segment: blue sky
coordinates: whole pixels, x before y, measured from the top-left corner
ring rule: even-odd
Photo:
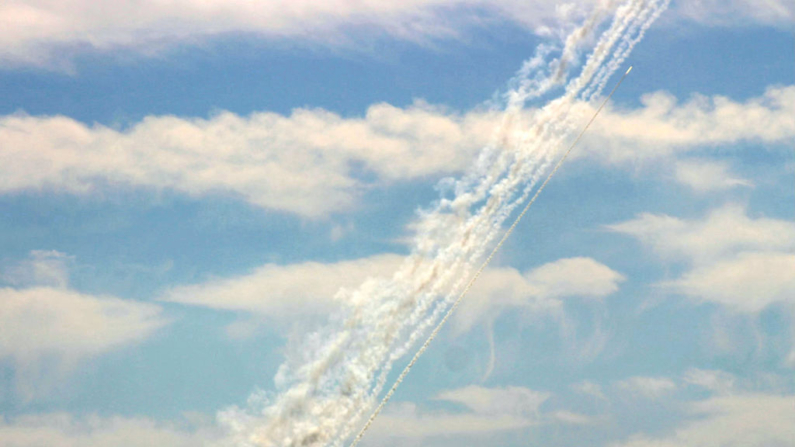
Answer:
[[[411,251],[419,213],[439,201],[440,179],[464,175],[499,126],[500,112],[489,108],[540,44],[556,44],[599,7],[610,17],[619,2],[416,0],[404,2],[198,2],[13,1],[0,8],[0,22],[10,24],[0,41],[0,387],[0,446],[150,446],[239,445],[228,439],[229,407],[260,409],[249,397],[264,393],[275,403],[284,390],[274,380],[280,366],[310,352],[300,340],[326,325],[330,314],[357,306],[334,297],[340,286],[352,291],[369,277],[389,277]],[[362,445],[406,446],[499,445],[694,446],[795,445],[795,203],[793,141],[795,137],[795,48],[792,41],[793,5],[785,1],[672,2],[617,72],[633,64],[633,71],[365,437]],[[516,135],[533,123],[533,117],[559,90],[527,104]],[[595,42],[592,36],[580,46],[574,77]],[[594,104],[580,104],[579,130]]]

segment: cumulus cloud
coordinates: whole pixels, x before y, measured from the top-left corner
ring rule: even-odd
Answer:
[[[692,267],[678,279],[660,284],[699,302],[711,302],[740,313],[756,313],[776,302],[791,302],[795,296],[795,254],[795,224],[782,220],[766,218],[750,218],[742,207],[730,204],[714,210],[702,219],[686,220],[664,215],[644,214],[633,220],[609,226],[611,230],[634,236],[665,260],[684,260]]]
[[[456,39],[474,29],[511,24],[542,34],[547,34],[571,16],[581,16],[596,3],[604,4],[609,2],[589,0],[575,4],[562,5],[549,0],[531,2],[471,0],[411,0],[404,2],[333,0],[319,2],[308,0],[266,0],[255,2],[240,0],[180,0],[168,2],[123,0],[101,5],[89,0],[68,0],[60,2],[11,0],[0,7],[0,20],[5,30],[0,40],[0,63],[13,66],[31,65],[52,68],[68,68],[70,51],[129,49],[145,54],[154,54],[177,44],[195,45],[216,37],[243,34],[270,41],[293,41],[339,46],[357,46],[359,35],[382,36],[424,44],[442,39]]]
[[[43,285],[57,287],[67,287],[69,280],[69,275],[68,268],[72,258],[66,254],[53,250],[32,250],[27,259],[3,269],[0,273],[0,279],[9,284],[15,286]]]
[[[111,297],[100,297],[84,294],[71,290],[48,287],[32,287],[23,289],[0,288],[0,359],[10,359],[15,367],[19,393],[23,399],[28,400],[40,397],[52,384],[53,378],[68,372],[80,360],[97,356],[114,349],[141,341],[166,323],[159,306]],[[43,368],[55,361],[55,371]]]
[[[564,299],[577,297],[591,300],[600,299],[617,291],[620,283],[624,281],[624,276],[591,258],[580,257],[561,259],[522,273],[512,268],[491,268],[482,275],[456,313],[454,321],[454,330],[459,333],[466,331],[478,322],[492,319],[508,308],[527,309],[533,312],[545,312],[560,309]]]
[[[387,277],[395,272],[404,258],[393,254],[384,254],[366,258],[326,264],[315,262],[308,262],[281,266],[270,264],[258,268],[246,275],[229,278],[215,279],[202,283],[175,288],[163,295],[162,300],[217,309],[249,313],[256,317],[274,320],[291,320],[297,317],[326,315],[340,304],[334,299],[340,289],[355,287],[370,277]],[[591,258],[565,258],[522,273],[510,267],[491,267],[483,273],[455,315],[455,328],[459,333],[467,330],[482,319],[493,318],[509,307],[525,308],[535,312],[547,311],[560,307],[562,299],[576,297],[599,299],[615,292],[625,277]],[[238,322],[230,328],[232,335],[244,336],[252,332],[247,322]]]
[[[381,103],[371,106],[363,117],[345,117],[320,109],[297,109],[288,116],[264,112],[241,117],[226,111],[208,119],[151,116],[123,131],[96,124],[90,126],[62,116],[44,117],[9,115],[0,119],[0,193],[42,189],[84,195],[103,188],[125,186],[174,190],[188,195],[231,194],[257,206],[315,218],[350,209],[363,189],[395,182],[459,173],[469,166],[477,151],[488,143],[499,120],[497,115],[476,110],[461,114],[419,102],[404,109]],[[678,155],[706,147],[756,141],[774,145],[795,139],[795,87],[770,87],[764,97],[738,103],[722,97],[699,98],[678,106],[670,95],[659,93],[645,97],[643,107],[630,111],[605,110],[579,155],[622,166],[631,161],[672,160]],[[742,179],[723,176],[722,165],[687,162],[679,164],[676,178],[699,190],[719,189],[744,183]]]
[[[469,413],[453,413],[441,412],[429,413],[418,409],[416,405],[408,403],[394,405],[377,419],[370,430],[369,435],[378,441],[377,445],[382,445],[386,439],[400,439],[402,443],[407,439],[426,438],[436,436],[444,436],[448,437],[466,435],[491,434],[503,431],[516,430],[536,425],[537,421],[514,415],[481,415]]]
[[[760,252],[758,253],[741,253],[736,257],[692,270],[670,285],[680,292],[696,299],[719,304],[737,312],[746,313],[756,313],[777,302],[795,303],[795,253]]]
[[[237,277],[211,280],[200,284],[178,287],[166,293],[162,300],[224,310],[249,312],[264,317],[276,319],[293,318],[304,315],[326,315],[338,305],[333,298],[340,289],[356,287],[370,277],[388,276],[395,272],[404,258],[398,255],[387,254],[360,259],[327,264],[312,262],[284,265],[267,264],[246,275]]]
[[[473,385],[467,387],[443,392],[436,396],[436,399],[464,405],[472,411],[481,414],[502,414],[532,416],[539,414],[539,407],[552,395],[547,392],[540,392],[521,387],[489,388]]]
[[[669,435],[654,437],[639,434],[632,437],[626,442],[611,444],[615,447],[677,447],[688,446],[713,447],[767,446],[788,447],[795,446],[795,426],[792,422],[795,418],[795,396],[789,395],[747,394],[714,398],[692,404],[689,409],[692,419]]]
[[[245,33],[272,40],[287,39],[337,45],[352,44],[356,32],[387,35],[399,39],[421,42],[442,38],[455,38],[469,28],[509,22],[533,29],[555,22],[573,8],[560,10],[553,1],[532,2],[468,0],[415,0],[396,2],[337,0],[318,2],[307,0],[269,0],[254,2],[239,0],[220,1],[184,0],[166,2],[125,0],[102,4],[87,0],[69,0],[60,2],[10,0],[0,7],[0,19],[5,31],[0,39],[0,60],[8,64],[49,66],[62,62],[57,50],[76,47],[98,50],[129,48],[148,54],[178,43],[194,44],[198,41],[218,36]]]
[[[591,0],[568,4],[547,0],[524,2],[513,0],[412,0],[400,2],[333,0],[318,2],[307,0],[267,0],[256,2],[241,0],[116,1],[111,4],[82,0],[49,1],[43,0],[7,0],[0,8],[0,19],[4,32],[0,37],[0,63],[13,66],[35,66],[63,68],[69,65],[69,54],[79,50],[104,51],[125,48],[148,54],[155,54],[176,44],[195,44],[214,37],[244,33],[269,40],[290,40],[336,45],[354,45],[356,32],[387,36],[421,43],[441,39],[458,38],[475,28],[513,24],[541,35],[547,34],[572,15],[580,15],[595,4],[610,3]],[[793,6],[785,0],[771,0],[756,2],[749,0],[702,0],[676,4],[672,16],[711,25],[760,24],[779,26],[790,24],[793,16]]]
[[[762,217],[750,219],[742,207],[730,204],[712,211],[704,219],[684,220],[665,215],[644,214],[633,220],[608,226],[611,230],[636,237],[662,258],[670,261],[683,260],[692,266],[680,278],[660,284],[699,302],[710,302],[739,313],[756,313],[775,303],[792,301],[795,296],[795,254],[795,224],[787,221]]]
[[[600,115],[583,150],[589,156],[611,164],[645,163],[663,160],[700,149],[746,142],[756,142],[768,145],[782,145],[795,137],[795,86],[772,86],[767,88],[763,96],[738,102],[722,96],[709,97],[698,95],[683,103],[679,103],[675,97],[665,92],[650,93],[641,97],[642,107],[632,110],[611,110]],[[584,112],[587,116],[592,113],[590,109]]]
[[[104,417],[96,416],[76,417],[66,413],[24,415],[8,419],[0,417],[0,438],[4,447],[115,447],[119,446],[140,447],[193,447],[205,445],[218,436],[217,430],[208,419],[196,414],[179,423],[161,422],[142,417],[126,417],[118,416]]]
[[[14,368],[18,394],[26,401],[45,396],[66,373],[70,372],[80,360],[92,358],[117,348],[135,343],[145,339],[166,323],[160,306],[108,296],[96,296],[78,292],[68,287],[68,255],[55,251],[33,251],[28,259],[4,270],[2,277],[14,287],[0,287],[0,361],[10,361]]]
[[[73,291],[46,287],[35,287],[20,290],[9,288],[0,288],[0,319],[3,329],[0,341],[0,357],[11,357],[22,361],[51,353],[80,357],[96,355],[118,346],[141,340],[163,324],[160,306],[110,297],[98,297]]]
[[[703,219],[681,219],[667,215],[643,213],[636,218],[628,221],[608,226],[610,230],[632,236],[651,249],[662,258],[668,260],[683,260],[695,264],[711,264],[718,260],[747,251],[787,251],[795,249],[795,223],[783,220],[762,217],[754,218],[748,216],[744,207],[734,204],[729,204],[710,211]]]
[[[394,405],[376,420],[371,430],[373,436],[380,439],[389,438],[425,438],[435,436],[452,436],[486,434],[504,431],[521,429],[542,423],[539,408],[551,395],[545,392],[539,392],[521,387],[489,388],[477,386],[470,386],[464,388],[446,391],[437,395],[434,399],[463,405],[467,411],[459,412],[421,410],[415,404],[405,403]]]
[[[602,390],[602,388],[599,384],[589,381],[582,381],[584,382],[577,383],[570,386],[572,390],[580,394],[586,395],[601,400],[607,400],[606,396]]]
[[[657,399],[675,391],[677,387],[674,381],[668,378],[662,377],[646,377],[638,376],[620,381],[616,385],[619,389],[632,395],[643,397],[649,399]]]
[[[740,186],[750,187],[754,185],[749,181],[735,176],[731,174],[729,164],[724,161],[702,160],[694,160],[691,159],[678,161],[675,165],[675,177],[678,182],[689,187],[697,193],[704,193],[728,190]]]
[[[704,370],[695,368],[691,368],[683,375],[683,381],[689,385],[703,388],[721,395],[725,395],[730,393],[734,390],[736,379],[733,375],[723,371],[717,370]]]
[[[710,25],[724,25],[743,24],[748,25],[756,23],[779,26],[789,26],[795,18],[795,3],[787,0],[766,0],[761,2],[754,0],[692,0],[694,1],[683,2],[677,5],[678,12],[681,17]]]
[[[224,112],[210,119],[184,119],[171,116],[149,117],[127,130],[119,131],[99,125],[88,126],[66,117],[5,116],[0,121],[0,192],[45,189],[81,194],[109,184],[171,189],[195,196],[216,193],[234,194],[255,205],[315,217],[350,208],[357,194],[368,185],[361,179],[362,171],[375,174],[379,182],[414,179],[429,175],[455,172],[468,165],[473,155],[489,138],[494,127],[493,119],[476,111],[462,117],[418,102],[405,110],[381,103],[371,106],[364,117],[347,119],[328,111],[297,109],[289,117],[271,113],[256,113],[246,117]]]

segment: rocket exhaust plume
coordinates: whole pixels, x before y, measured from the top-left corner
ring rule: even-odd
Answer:
[[[435,326],[432,334],[407,368],[411,367],[493,255],[514,228],[518,219],[498,242],[503,224],[520,205],[528,203],[518,217],[523,215],[546,184],[536,187],[547,172],[555,173],[565,156],[561,150],[581,125],[585,103],[591,103],[599,97],[605,85],[659,15],[665,10],[671,0],[629,0],[616,8],[611,0],[604,1],[581,25],[568,24],[573,29],[560,45],[543,44],[509,84],[511,88],[504,96],[504,117],[490,145],[485,147],[468,173],[457,181],[446,183],[452,193],[421,214],[411,254],[391,278],[371,278],[354,290],[340,292],[344,306],[323,329],[306,336],[300,349],[290,354],[274,378],[279,394],[272,397],[253,395],[247,409],[232,408],[218,415],[231,432],[224,445],[239,447],[298,447],[342,446],[375,405],[394,363],[405,356]],[[562,88],[560,95],[533,111],[529,121],[525,105],[554,91]],[[355,445],[405,375],[406,369],[354,440]],[[589,42],[592,47],[576,76],[571,73]],[[614,10],[608,26],[602,26]],[[527,200],[535,189],[534,199]]]
[[[372,423],[397,389],[416,362],[427,349],[436,336],[459,305],[476,281],[511,234],[551,179],[593,122],[631,70],[631,65],[610,93],[604,100],[593,116],[557,163],[545,180],[508,229],[486,259],[472,277],[458,297],[436,326],[430,335],[395,381],[393,385],[376,408],[350,445],[350,447],[355,447],[359,442]],[[490,335],[490,341],[493,357],[493,335]],[[493,368],[493,363],[489,368]]]

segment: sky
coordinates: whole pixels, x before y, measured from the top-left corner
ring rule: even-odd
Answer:
[[[557,45],[595,10],[611,16],[621,2],[528,0],[280,1],[9,1],[0,6],[0,301],[0,447],[227,446],[231,423],[284,395],[284,366],[314,354],[307,346],[334,318],[359,305],[350,292],[370,278],[389,278],[413,252],[422,220],[448,193],[452,181],[470,173],[482,149],[490,145],[503,115],[499,106],[521,68],[541,48]],[[610,89],[630,64],[632,71],[363,438],[363,446],[545,446],[666,447],[795,446],[795,64],[795,4],[788,0],[673,1],[606,84]],[[517,135],[558,95],[561,88],[523,105]],[[596,39],[586,36],[571,67],[575,77]],[[571,124],[580,130],[590,117],[582,111]],[[409,360],[404,355],[388,376],[391,381]],[[592,113],[597,102],[576,109]]]

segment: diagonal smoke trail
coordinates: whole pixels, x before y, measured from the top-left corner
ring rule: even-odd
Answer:
[[[505,233],[486,259],[472,277],[454,302],[449,308],[427,339],[401,373],[360,431],[351,443],[350,447],[355,447],[392,396],[417,361],[427,349],[479,277],[528,211],[548,183],[558,170],[609,100],[631,70],[631,66],[602,103],[593,116],[558,162],[550,173]]]
[[[609,26],[600,33],[577,76],[569,80],[572,67],[615,6],[608,1],[572,31],[560,46],[544,45],[521,69],[504,98],[505,117],[490,146],[486,147],[467,176],[451,184],[452,198],[442,198],[435,207],[421,216],[412,254],[391,278],[371,278],[354,291],[342,292],[346,307],[323,329],[307,337],[302,346],[280,369],[274,381],[282,392],[272,400],[255,395],[247,410],[230,409],[219,416],[231,429],[228,445],[237,447],[304,446],[340,445],[359,424],[362,416],[372,408],[385,385],[391,367],[437,324],[459,296],[472,272],[501,233],[503,222],[528,198],[544,173],[548,172],[565,141],[573,135],[582,117],[582,101],[592,101],[654,20],[668,6],[668,0],[630,0],[615,9]],[[524,108],[528,101],[538,99],[562,86],[562,94],[531,114]]]

